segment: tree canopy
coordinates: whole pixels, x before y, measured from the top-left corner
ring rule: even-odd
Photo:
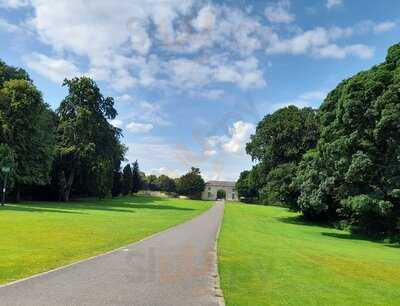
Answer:
[[[322,133],[315,152],[303,158],[299,176],[304,179],[300,186],[301,193],[300,200],[302,212],[318,217],[323,216],[330,218],[345,220],[355,229],[369,233],[387,233],[395,231],[400,215],[400,58],[400,43],[389,48],[385,62],[366,71],[361,72],[339,84],[327,97],[319,109],[322,127]]]
[[[0,90],[0,142],[7,145],[13,152],[14,156],[13,170],[11,174],[13,180],[16,185],[18,192],[23,185],[43,185],[49,182],[50,178],[50,174],[55,148],[55,133],[56,119],[55,115],[43,101],[41,93],[37,89],[31,82],[24,79],[12,79],[2,83]],[[21,73],[14,73],[17,78]],[[9,73],[11,69],[5,70]],[[2,79],[7,78],[3,76]]]
[[[177,186],[178,193],[187,196],[191,198],[200,198],[201,194],[205,187],[205,183],[201,175],[200,169],[198,168],[192,167],[190,171],[184,175],[179,178]]]
[[[60,165],[59,180],[61,188],[61,196],[63,200],[68,200],[76,176],[81,175],[85,172],[89,173],[96,181],[97,191],[97,195],[102,196],[110,193],[112,186],[112,180],[107,180],[106,174],[111,178],[113,169],[120,164],[126,149],[120,142],[121,131],[110,124],[106,119],[114,119],[117,113],[114,107],[114,102],[112,97],[103,97],[96,83],[91,79],[87,77],[82,77],[64,81],[64,86],[68,86],[68,94],[62,102],[57,112],[59,117],[57,150]]]

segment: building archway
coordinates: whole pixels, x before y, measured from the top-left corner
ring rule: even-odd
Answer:
[[[221,189],[217,191],[217,199],[224,199],[225,201],[226,197],[226,191],[222,189]]]

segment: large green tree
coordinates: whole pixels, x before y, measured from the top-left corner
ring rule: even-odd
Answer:
[[[296,204],[298,192],[293,181],[294,174],[298,163],[301,159],[304,153],[315,146],[319,137],[320,128],[316,110],[309,108],[300,109],[294,106],[288,106],[266,116],[257,126],[255,134],[251,136],[251,139],[246,148],[247,153],[251,155],[252,159],[258,163],[248,174],[247,184],[257,189],[261,201],[265,203],[274,202],[279,202],[294,208]]]
[[[18,201],[21,187],[27,185],[43,185],[49,182],[51,169],[55,148],[55,131],[56,119],[55,115],[43,101],[41,94],[28,78],[22,70],[4,69],[7,75],[0,76],[0,79],[6,79],[10,77],[23,77],[23,79],[13,79],[5,81],[1,84],[0,91],[0,142],[9,146],[14,153],[14,162],[12,174],[12,178],[15,183],[17,199]]]
[[[138,161],[136,160],[132,165],[132,193],[136,193],[141,190],[143,184],[142,182],[142,178],[140,172]]]
[[[251,171],[246,170],[242,172],[241,172],[240,176],[236,183],[236,186],[235,186],[240,198],[241,198],[245,201],[252,201],[258,196],[258,192],[256,186],[253,185],[253,182],[251,178]]]
[[[158,185],[161,191],[168,192],[173,193],[171,192],[176,192],[176,187],[175,180],[171,178],[166,175],[160,175],[160,177],[158,179]]]
[[[132,190],[133,177],[132,176],[132,170],[130,164],[128,164],[123,168],[122,179],[122,193],[123,195],[127,195],[131,194]]]
[[[246,150],[253,160],[264,163],[266,169],[271,169],[281,164],[300,161],[304,153],[311,148],[315,147],[319,136],[319,126],[316,117],[316,111],[310,108],[306,108],[300,109],[293,105],[278,110],[272,114],[267,115],[258,123],[255,134],[251,136],[251,141],[246,145]]]
[[[24,69],[20,68],[13,67],[8,65],[0,59],[0,87],[2,87],[4,83],[5,82],[11,80],[25,80],[31,82],[31,81],[28,74]]]
[[[179,194],[187,196],[191,198],[200,198],[201,194],[205,187],[205,183],[201,175],[200,169],[198,168],[192,167],[190,171],[184,175],[179,178],[178,183],[177,189]]]
[[[348,221],[353,229],[371,234],[399,234],[400,204],[400,43],[389,49],[385,62],[360,73],[340,83],[326,98],[320,109],[322,132],[316,152],[305,157],[298,176],[305,179],[301,184],[300,207],[305,214],[317,217],[326,217]]]
[[[64,86],[68,87],[68,94],[62,102],[57,112],[59,117],[57,150],[58,154],[60,194],[62,200],[68,201],[75,178],[82,173],[88,173],[88,178],[92,179],[97,187],[92,191],[101,197],[109,194],[112,187],[112,179],[106,179],[111,177],[114,170],[123,158],[126,149],[120,142],[121,131],[110,124],[107,120],[116,118],[117,113],[114,107],[114,100],[110,97],[104,97],[96,83],[88,77],[82,77],[64,81]]]

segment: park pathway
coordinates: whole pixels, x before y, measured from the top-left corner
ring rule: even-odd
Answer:
[[[184,306],[218,306],[221,301],[216,287],[217,279],[215,241],[222,220],[224,206],[223,202],[217,202],[213,207],[201,215],[185,223],[172,228],[143,241],[129,245],[110,253],[103,255],[57,270],[18,282],[0,287],[0,306],[40,305],[49,306],[66,305],[70,306],[81,305],[120,305],[155,306],[159,305]]]

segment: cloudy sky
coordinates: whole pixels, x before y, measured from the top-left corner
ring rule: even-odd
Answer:
[[[244,148],[258,121],[268,113],[288,104],[318,107],[328,91],[344,78],[383,60],[388,47],[400,40],[400,1],[394,0],[293,0],[263,1],[237,0],[215,1],[191,0],[134,0],[128,1],[92,0],[0,0],[0,58],[10,64],[22,67],[28,71],[48,102],[55,110],[66,93],[61,84],[63,79],[81,75],[89,75],[97,81],[104,94],[114,96],[119,115],[112,123],[124,130],[123,142],[130,148],[127,157],[130,161],[138,160],[142,169],[148,173],[180,175],[192,166],[199,166],[207,179],[236,179],[241,171],[251,166],[251,162],[244,152]]]

